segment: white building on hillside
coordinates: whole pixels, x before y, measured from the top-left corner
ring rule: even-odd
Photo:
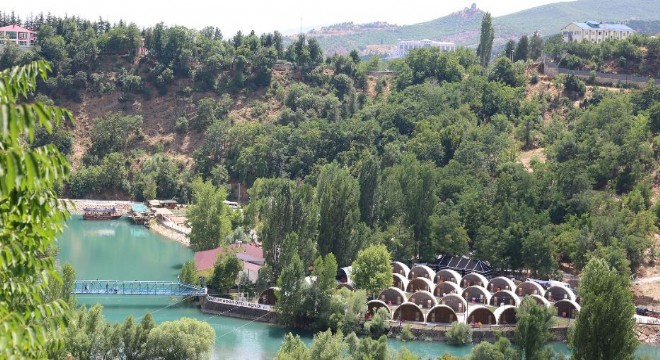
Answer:
[[[429,48],[434,47],[438,48],[442,51],[454,51],[456,47],[455,43],[451,42],[440,42],[434,41],[427,39],[419,40],[399,41],[395,52],[394,57],[400,58],[406,56],[410,50],[421,48]]]
[[[561,31],[565,41],[578,41],[586,40],[591,42],[598,43],[607,39],[624,39],[634,33],[634,30],[627,26],[622,24],[608,24],[595,21],[587,21],[581,23],[573,22],[564,27]]]

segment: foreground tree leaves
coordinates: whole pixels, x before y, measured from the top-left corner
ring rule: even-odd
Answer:
[[[3,70],[0,74],[0,180],[0,263],[0,358],[45,358],[47,347],[60,347],[62,343],[61,330],[66,320],[67,304],[61,300],[44,302],[49,281],[56,281],[58,276],[54,269],[54,261],[47,251],[57,234],[61,233],[67,213],[60,208],[54,188],[69,176],[69,163],[53,144],[33,148],[29,146],[34,140],[35,127],[42,126],[48,133],[63,120],[74,120],[71,111],[38,103],[23,102],[35,91],[38,77],[45,80],[50,67],[45,61],[39,61],[24,66]]]

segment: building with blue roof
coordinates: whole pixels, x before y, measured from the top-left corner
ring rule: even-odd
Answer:
[[[634,30],[623,24],[610,24],[594,21],[588,21],[584,22],[573,22],[561,29],[564,41],[581,41],[585,40],[596,43],[599,43],[607,39],[625,39],[634,33]]]

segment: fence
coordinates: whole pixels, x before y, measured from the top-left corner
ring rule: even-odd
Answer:
[[[177,224],[169,220],[161,220],[160,223],[164,226],[170,229],[185,235],[189,235],[191,231],[191,229]]]
[[[660,325],[660,319],[652,317],[645,316],[635,315],[635,320],[637,324],[657,325]]]
[[[544,61],[544,74],[550,77],[554,77],[558,74],[572,74],[584,79],[594,78],[596,83],[612,83],[614,84],[619,83],[629,85],[643,86],[650,80],[657,82],[657,80],[651,77],[647,77],[629,74],[618,74],[597,72],[581,70],[574,70],[560,67],[552,62]]]

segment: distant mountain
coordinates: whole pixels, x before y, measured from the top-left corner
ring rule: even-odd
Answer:
[[[621,22],[635,20],[650,21],[660,18],[660,0],[579,0],[578,1],[554,3],[495,18],[494,23],[496,39],[496,45],[525,34],[530,34],[537,30],[544,36],[558,33],[562,27],[573,21],[598,20],[606,22]],[[376,45],[383,49],[391,48],[399,40],[415,40],[428,39],[442,41],[452,41],[465,46],[477,46],[479,39],[480,25],[484,12],[474,6],[428,22],[411,25],[369,30],[353,33],[337,35],[323,34],[318,39],[326,54],[345,53],[356,48],[364,52]]]
[[[494,19],[494,26],[500,26],[511,35],[528,34],[538,30],[543,36],[557,33],[564,26],[573,21],[596,20],[606,22],[623,22],[629,20],[658,20],[660,16],[660,1],[654,0],[578,0],[580,1],[556,3],[537,7]]]
[[[475,29],[478,37],[479,26],[484,13],[474,7],[465,9],[428,22],[404,26],[391,26],[387,29],[382,29],[342,35],[328,36],[316,36],[325,53],[330,54],[337,53],[344,54],[354,49],[365,50],[368,45],[394,45],[399,40],[406,40],[427,39],[450,41],[464,43],[464,40],[473,38]]]
[[[336,24],[329,26],[322,27],[319,29],[313,29],[307,32],[308,35],[316,37],[321,37],[342,35],[357,34],[376,31],[385,31],[395,29],[399,26],[385,22],[377,22],[362,24],[356,24],[352,22],[346,22],[344,23]]]
[[[660,20],[650,20],[646,21],[642,20],[631,20],[624,23],[636,31],[642,34],[652,35],[656,34],[660,34]]]

